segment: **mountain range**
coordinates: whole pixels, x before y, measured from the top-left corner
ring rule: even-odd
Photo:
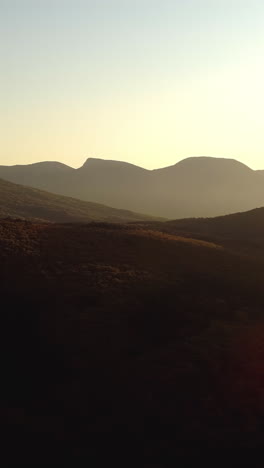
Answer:
[[[10,466],[48,466],[80,459],[89,465],[94,458],[97,466],[104,466],[119,453],[123,466],[173,467],[198,451],[211,457],[211,448],[220,453],[226,448],[242,454],[244,447],[262,448],[264,443],[263,423],[264,413],[263,368],[264,344],[264,206],[262,191],[264,172],[252,170],[237,161],[211,158],[190,158],[168,168],[150,171],[126,163],[89,159],[83,167],[76,170],[57,162],[0,168],[0,266],[1,325],[0,330],[0,364],[1,372],[0,407],[2,434],[2,458],[8,458]],[[174,218],[168,220],[122,209],[121,206]],[[241,212],[208,218],[213,213]],[[97,201],[120,207],[111,208]]]
[[[15,183],[25,185],[58,194],[107,205],[120,209],[126,209],[154,216],[159,216],[175,219],[190,217],[202,217],[215,216],[242,211],[246,211],[264,205],[264,171],[255,171],[233,159],[229,159],[205,157],[192,157],[183,160],[172,166],[155,170],[147,170],[129,163],[93,158],[89,158],[81,168],[75,169],[57,162],[45,162],[28,165],[6,166],[0,166],[0,177]]]

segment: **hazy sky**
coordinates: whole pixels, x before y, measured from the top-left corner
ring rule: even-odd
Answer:
[[[77,168],[89,156],[128,161],[150,169],[173,164],[187,156],[206,155],[237,158],[253,168],[264,168],[264,0],[0,0],[0,54],[1,58],[0,117],[1,135],[0,164],[28,163],[43,160],[59,160]]]

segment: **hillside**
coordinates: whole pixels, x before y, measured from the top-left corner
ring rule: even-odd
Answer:
[[[1,422],[4,433],[2,455],[6,451],[11,462],[18,457],[25,465],[84,459],[88,461],[94,456],[98,465],[103,457],[121,457],[124,466],[153,466],[174,466],[179,455],[189,456],[196,449],[205,454],[212,448],[216,450],[263,446],[263,378],[264,296],[263,289],[264,255],[256,260],[232,252],[214,243],[162,233],[141,226],[94,223],[83,225],[62,225],[2,220],[0,224],[0,269],[1,321]]]
[[[36,219],[44,221],[57,222],[86,222],[97,221],[120,222],[126,222],[139,220],[152,219],[146,215],[139,214],[126,210],[119,210],[102,205],[53,194],[36,189],[8,182],[0,179],[0,218],[10,217],[15,218]]]
[[[216,243],[235,251],[246,253],[252,256],[264,256],[264,207],[245,212],[212,218],[191,218],[169,221],[162,223],[143,223],[143,229],[147,228],[152,229],[173,235],[177,235],[194,238]]]
[[[112,206],[121,209],[127,209],[137,212],[174,219],[188,217],[209,217],[253,209],[264,205],[264,172],[252,170],[238,161],[231,159],[204,157],[190,157],[170,167],[150,171],[124,162],[89,158],[81,168],[75,169],[58,163],[48,162],[33,164],[26,166],[0,166],[0,177],[13,182],[84,200]]]

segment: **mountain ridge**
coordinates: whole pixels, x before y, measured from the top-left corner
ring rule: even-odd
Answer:
[[[168,169],[189,161],[202,161],[200,160],[223,161],[234,162],[240,166],[244,166],[254,172],[260,172],[264,171],[264,169],[258,169],[254,170],[244,163],[234,158],[219,157],[209,156],[190,156],[182,159],[173,164],[152,169],[148,169],[140,165],[117,159],[108,159],[101,157],[96,157],[90,156],[85,159],[83,164],[76,168],[62,162],[55,160],[49,160],[39,161],[31,163],[25,164],[18,164],[6,165],[0,164],[0,168],[28,167],[45,165],[50,166],[64,167],[73,170],[78,170],[82,168],[90,163],[119,163],[123,165],[131,166],[136,167],[145,171],[149,172],[160,171],[158,170]]]
[[[119,209],[127,209],[134,212],[173,219],[192,217],[199,217],[218,216],[241,211],[246,211],[264,205],[264,171],[255,171],[244,164],[234,159],[201,156],[185,158],[174,165],[158,169],[150,170],[125,162],[98,158],[88,158],[78,170],[57,162],[45,162],[22,166],[0,166],[0,178],[16,183],[83,200],[112,206]]]

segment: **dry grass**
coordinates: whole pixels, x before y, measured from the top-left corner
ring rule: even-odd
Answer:
[[[174,466],[179,453],[187,454],[197,446],[207,454],[208,448],[254,447],[264,445],[262,428],[264,395],[262,381],[264,302],[263,284],[264,264],[207,242],[151,231],[134,226],[99,223],[58,225],[5,220],[0,223],[1,356],[2,387],[1,398],[2,423],[6,436],[6,446],[14,460],[16,454],[9,449],[16,444],[21,462],[38,464],[61,456],[88,459],[93,455],[101,459],[100,447],[107,447],[107,457],[124,450],[125,466],[130,464],[130,453],[150,464]]]

